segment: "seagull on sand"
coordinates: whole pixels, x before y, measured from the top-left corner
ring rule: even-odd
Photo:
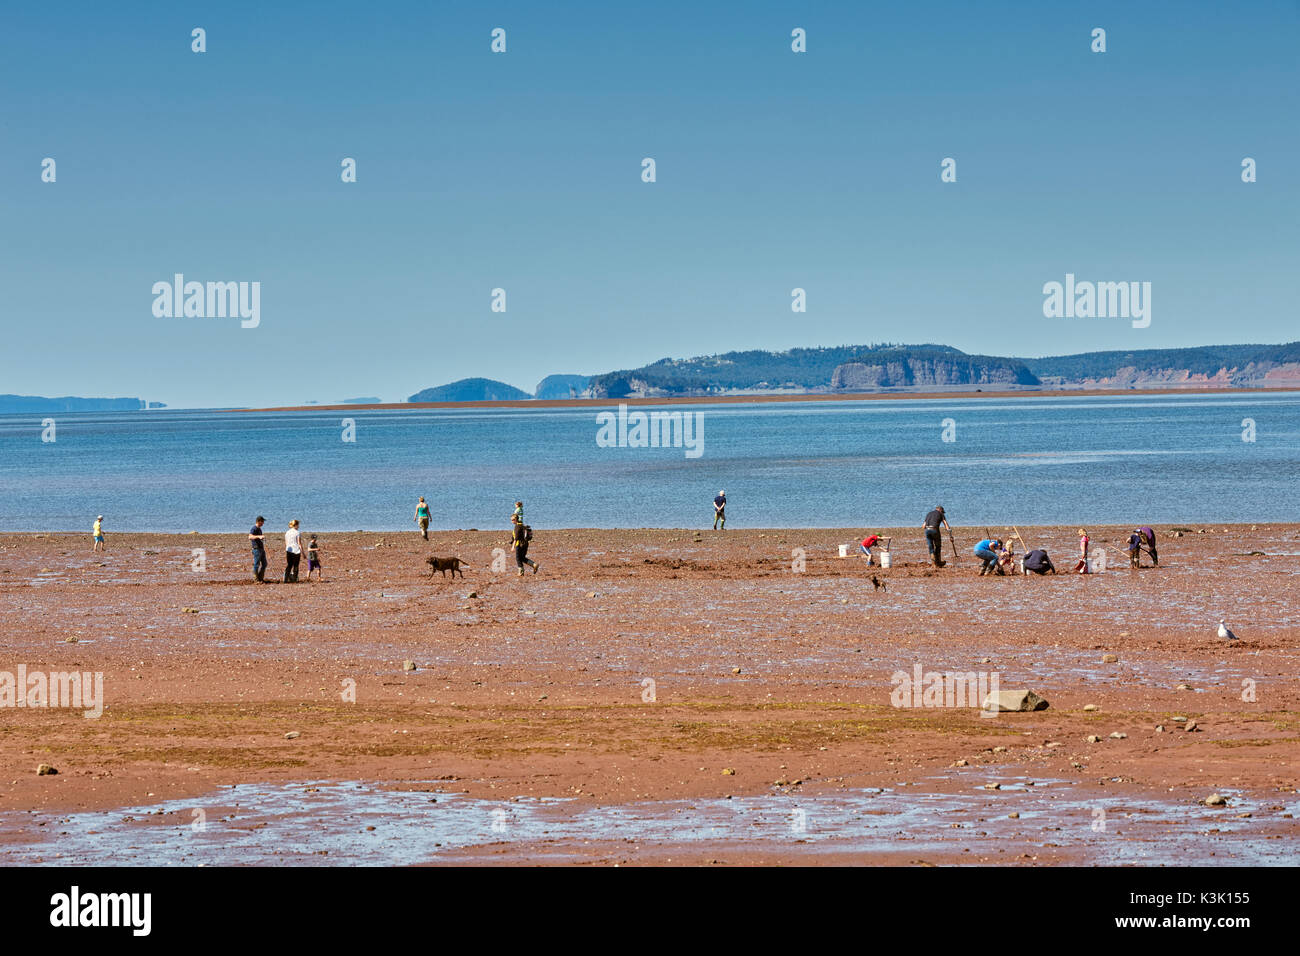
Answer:
[[[1220,620],[1217,634],[1221,639],[1235,640],[1239,639],[1231,630],[1227,628],[1223,620]]]

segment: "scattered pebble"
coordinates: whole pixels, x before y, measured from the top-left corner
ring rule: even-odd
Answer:
[[[1184,732],[1194,732],[1199,731],[1199,728],[1197,722],[1193,720],[1188,722],[1184,727]]]
[[[1206,797],[1203,802],[1208,806],[1227,806],[1227,800],[1221,794],[1213,794],[1213,795]]]
[[[1109,736],[1113,739],[1126,739],[1127,735],[1128,734],[1116,731],[1111,733]]]
[[[1019,819],[1020,815],[1019,812],[1014,812],[1008,813],[1008,817],[1012,819]]]
[[[1088,704],[1083,707],[1084,712],[1096,712],[1099,708],[1096,704]]]
[[[58,770],[51,765],[42,763],[37,767],[37,775],[58,775]]]
[[[736,771],[732,768],[725,768],[720,772],[724,775],[735,775]]]
[[[1100,743],[1102,739],[1099,735],[1090,735],[1086,737],[1086,742],[1091,743]]]
[[[410,660],[403,661],[402,667],[403,671],[413,672],[417,670],[417,666],[414,662]]]
[[[1104,654],[1101,660],[1103,664],[1104,663],[1117,663],[1119,659],[1117,655],[1113,654]]]
[[[294,731],[284,734],[285,739],[296,739],[300,736],[300,732]]]

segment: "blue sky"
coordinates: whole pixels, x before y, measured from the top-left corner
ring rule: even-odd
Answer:
[[[263,405],[375,395],[389,401],[464,376],[494,377],[530,390],[547,373],[592,373],[722,350],[898,341],[946,343],[971,352],[1024,355],[1297,339],[1300,6],[1294,2],[805,4],[393,3],[173,3],[9,5],[0,17],[0,239],[5,341],[0,393],[144,396],[176,406]],[[1042,286],[1070,272],[1082,279],[1152,282],[1152,325],[1139,330],[1123,319],[1044,319]],[[261,282],[261,326],[250,330],[229,319],[155,318],[151,286],[179,271],[194,280]],[[808,313],[790,312],[793,287],[807,289]],[[957,183],[939,181],[942,158],[957,159]],[[792,28],[807,30],[808,53],[790,52]],[[358,182],[340,182],[342,158],[357,159]],[[191,53],[191,28],[207,30],[207,53]],[[489,51],[492,28],[507,30],[507,53]],[[1107,30],[1107,53],[1090,52],[1092,28]],[[40,182],[42,158],[57,160],[57,183]],[[641,159],[656,159],[658,182],[641,182]],[[1242,183],[1240,162],[1257,160],[1258,182]],[[507,290],[507,312],[489,310],[495,287]]]

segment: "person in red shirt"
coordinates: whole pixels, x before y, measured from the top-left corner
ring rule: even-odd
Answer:
[[[879,536],[875,534],[870,534],[860,542],[860,550],[868,559],[868,565],[872,564],[874,560],[873,548],[880,540]]]

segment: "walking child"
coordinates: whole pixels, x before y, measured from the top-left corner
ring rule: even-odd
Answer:
[[[307,550],[307,554],[309,567],[308,580],[311,581],[313,572],[317,572],[317,580],[323,581],[323,569],[320,556],[320,550],[317,539],[317,536],[313,534],[310,539]]]

